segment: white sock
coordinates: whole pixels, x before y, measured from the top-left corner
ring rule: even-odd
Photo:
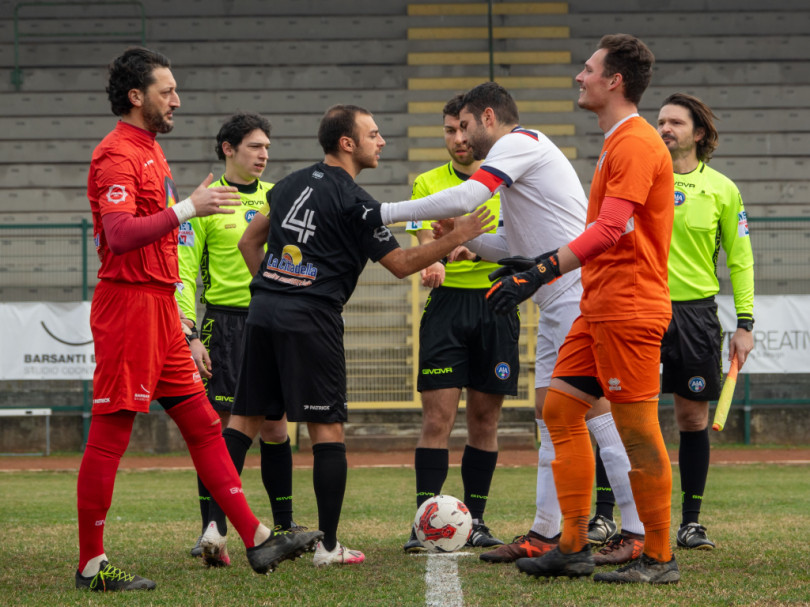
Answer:
[[[538,451],[538,462],[536,492],[536,514],[531,530],[547,538],[553,538],[560,532],[561,514],[551,464],[555,457],[555,453],[549,432],[544,421],[540,419],[536,419],[540,434],[541,445]]]
[[[599,446],[602,461],[621,514],[621,530],[637,534],[644,535],[644,528],[639,518],[629,480],[630,463],[611,413],[607,413],[586,421],[586,424],[594,436]]]
[[[261,523],[259,523],[254,534],[254,546],[258,546],[269,538],[272,534],[269,528]]]
[[[109,559],[104,552],[102,554],[89,560],[80,574],[84,577],[94,577],[99,571],[101,562]]]

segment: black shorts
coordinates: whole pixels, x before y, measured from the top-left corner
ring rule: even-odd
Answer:
[[[339,312],[320,300],[302,296],[277,296],[257,291],[251,300],[244,336],[244,350],[236,391],[233,413],[237,415],[254,416],[261,415],[277,421],[286,413],[288,421],[326,423],[345,422],[347,418],[347,395],[345,358],[343,344],[343,320]]]
[[[661,351],[661,361],[663,366],[662,381],[662,393],[673,393],[690,400],[699,401],[710,401],[719,398],[721,385],[722,363],[722,329],[717,313],[717,305],[712,297],[702,300],[679,302],[672,302],[672,319],[662,340]]]
[[[203,381],[209,401],[217,411],[231,412],[242,355],[242,340],[248,309],[208,305],[199,330],[200,339],[208,351],[212,362],[212,377]]]
[[[417,384],[418,391],[468,387],[484,393],[511,395],[517,395],[519,367],[518,341],[520,329],[518,310],[500,316],[490,311],[485,298],[487,290],[440,287],[431,291],[425,306],[420,325],[419,366]]]

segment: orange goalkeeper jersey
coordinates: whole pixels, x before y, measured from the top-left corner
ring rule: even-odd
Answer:
[[[668,318],[671,314],[667,266],[674,212],[674,180],[670,154],[656,130],[641,117],[635,115],[621,122],[608,132],[596,166],[590,192],[587,219],[588,226],[595,221],[606,196],[626,199],[636,204],[635,210],[617,244],[587,263],[582,270],[583,295],[580,306],[583,315],[588,321],[625,320],[637,318]]]

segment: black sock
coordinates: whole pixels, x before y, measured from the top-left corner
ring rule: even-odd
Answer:
[[[698,523],[708,473],[710,457],[710,448],[709,431],[708,426],[700,431],[686,432],[680,431],[679,462],[682,496],[682,526],[691,522]]]
[[[600,454],[600,450],[597,444],[596,453],[596,472],[595,476],[596,484],[596,492],[595,513],[604,517],[609,520],[613,520],[613,515],[615,503],[615,498]]]
[[[209,506],[212,499],[210,493],[202,482],[199,476],[197,476],[199,502],[202,524],[202,532],[204,532],[207,526],[209,519]]]
[[[497,464],[498,452],[485,451],[466,445],[462,458],[461,467],[461,473],[464,489],[464,501],[468,508],[473,519],[483,520],[483,516],[493,475]]]
[[[416,502],[417,508],[426,500],[440,493],[447,476],[449,465],[449,449],[415,448],[414,463],[416,478]]]
[[[252,443],[252,439],[243,433],[227,427],[222,434],[224,440],[229,454],[235,467],[237,472],[240,476],[245,462],[246,454]],[[220,534],[226,535],[227,531],[227,527],[226,516],[214,499],[211,499],[209,507],[209,522],[215,521]]]
[[[263,483],[269,498],[275,526],[279,526],[283,529],[289,529],[293,519],[292,470],[292,453],[289,436],[286,441],[280,444],[260,442],[261,456],[261,474]]]
[[[347,472],[346,448],[344,443],[319,443],[312,446],[314,459],[313,466],[313,483],[319,515],[319,529],[324,533],[323,544],[325,549],[330,551],[334,549],[337,543],[336,534],[341,512],[346,485]]]

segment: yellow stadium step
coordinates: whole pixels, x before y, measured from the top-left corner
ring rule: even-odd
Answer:
[[[488,7],[486,2],[479,2],[475,3],[445,3],[423,4],[408,4],[407,16],[473,15],[488,15]],[[492,9],[493,15],[538,14],[568,14],[568,3],[564,2],[509,2],[507,3],[494,3]]]
[[[411,40],[489,39],[489,29],[485,27],[418,27],[416,28],[408,28],[407,38]],[[523,38],[540,39],[570,38],[570,28],[561,26],[538,27],[493,27],[493,39],[519,39]]]
[[[496,82],[509,90],[526,89],[561,88],[573,88],[574,81],[573,77],[530,77],[506,76],[494,78]],[[439,77],[435,78],[408,78],[408,90],[469,90],[482,82],[483,78],[471,77],[456,77],[444,78]]]
[[[488,52],[414,52],[407,55],[407,64],[412,66],[425,65],[490,65],[490,56]],[[517,51],[515,52],[495,52],[493,58],[495,64],[571,64],[571,51]]]

